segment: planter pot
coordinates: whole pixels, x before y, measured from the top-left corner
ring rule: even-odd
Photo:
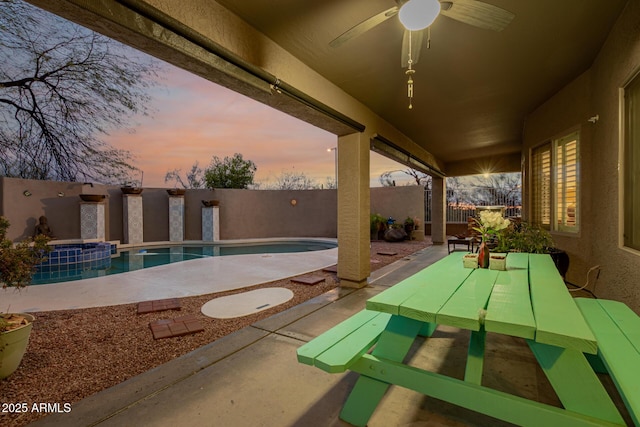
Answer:
[[[173,189],[168,189],[166,190],[169,195],[174,196],[185,195],[186,191],[186,189],[181,189],[175,188]]]
[[[564,251],[559,249],[553,248],[549,248],[548,252],[555,264],[558,271],[564,280],[569,267],[569,258],[568,254]]]
[[[202,200],[202,203],[204,207],[210,207],[219,206],[219,200]]]
[[[0,379],[4,379],[13,373],[18,367],[26,350],[31,330],[35,319],[33,315],[20,313],[20,315],[25,317],[29,322],[28,324],[9,331],[0,333]]]
[[[79,196],[83,201],[88,202],[103,202],[106,196],[105,195],[91,194],[80,194]]]
[[[143,190],[143,188],[137,187],[121,187],[121,190],[123,194],[135,194],[133,195],[141,194],[141,193]]]

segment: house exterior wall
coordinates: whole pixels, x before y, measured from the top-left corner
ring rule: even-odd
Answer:
[[[220,236],[221,240],[279,237],[337,237],[337,199],[335,190],[246,190],[224,189],[202,190],[187,190],[185,196],[185,240],[201,240],[202,226],[202,200],[220,200]],[[57,239],[80,239],[80,194],[106,194],[105,204],[106,240],[123,241],[123,196],[119,187],[65,182],[42,181],[0,177],[0,214],[8,218],[11,224],[8,235],[11,240],[19,241],[32,235],[40,215],[46,216]],[[424,218],[424,191],[422,187],[371,188],[371,199],[372,211],[402,221],[408,216]],[[145,188],[141,195],[143,202],[143,242],[169,241],[169,220],[168,195],[165,188]],[[23,195],[25,190],[29,190],[30,196]]]
[[[523,135],[523,153],[526,157],[526,171],[530,167],[529,151],[532,147],[576,126],[581,128],[580,161],[580,176],[581,230],[579,236],[553,235],[556,245],[570,254],[571,264],[567,278],[570,282],[580,285],[585,284],[587,269],[598,264],[602,268],[596,284],[597,297],[621,300],[640,313],[640,254],[622,248],[619,244],[619,235],[622,225],[619,220],[619,204],[620,200],[618,164],[619,160],[619,137],[620,103],[619,91],[640,68],[640,2],[629,1],[591,68],[561,90],[527,117]],[[525,194],[525,218],[529,212],[529,195]],[[588,118],[599,115],[597,123],[588,123]],[[531,187],[530,177],[525,176],[528,191]]]

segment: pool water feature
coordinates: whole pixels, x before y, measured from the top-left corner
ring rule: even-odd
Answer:
[[[209,257],[234,255],[302,252],[331,249],[336,247],[335,242],[325,241],[307,241],[301,240],[263,243],[167,246],[156,246],[140,247],[116,251],[111,249],[107,250],[109,243],[102,243],[101,252],[94,254],[90,247],[87,253],[93,254],[82,257],[76,249],[65,248],[69,253],[56,250],[52,254],[57,253],[38,268],[33,276],[32,285],[39,285],[79,280],[133,271],[173,263]],[[82,245],[64,245],[68,246],[84,246]],[[107,251],[109,256],[104,257]]]

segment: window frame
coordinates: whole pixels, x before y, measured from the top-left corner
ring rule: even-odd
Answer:
[[[635,194],[635,192],[640,191],[640,184],[633,184],[633,180],[630,180],[632,187],[626,192],[629,167],[627,163],[630,160],[628,155],[628,124],[627,115],[630,114],[627,107],[627,93],[630,87],[635,85],[637,90],[638,99],[640,99],[640,70],[637,70],[619,90],[619,132],[618,169],[619,219],[618,223],[619,233],[618,246],[622,249],[640,255],[640,237],[637,243],[631,241],[632,245],[628,246],[625,237],[627,225],[627,210],[628,194]],[[630,224],[638,223],[632,219],[640,217],[640,209],[636,210],[631,210],[631,214]],[[640,135],[634,143],[634,148],[640,152]],[[634,170],[640,169],[640,155],[636,154],[639,159],[637,164],[635,165]],[[636,113],[639,117],[638,124],[640,124],[640,107],[638,107]],[[633,230],[636,234],[639,230]]]
[[[578,126],[567,130],[535,146],[530,148],[530,173],[531,179],[530,184],[531,194],[530,201],[531,205],[530,216],[532,221],[554,234],[580,237],[581,227],[581,154],[580,150],[581,128]],[[560,166],[558,148],[567,147],[572,141],[576,141],[575,152],[575,158],[573,162],[573,187],[564,186],[559,190],[560,176],[566,177],[568,168],[565,159]],[[568,205],[572,201],[574,205],[574,218],[575,225],[566,225],[568,215],[561,219],[558,211],[559,207],[564,203]],[[546,152],[548,157],[549,165],[539,172],[548,172],[548,176],[546,184],[536,176],[538,156],[544,156]],[[575,193],[573,198],[566,199],[571,187]],[[544,195],[544,199],[536,200],[539,194]],[[548,224],[543,220],[548,217]],[[564,197],[559,193],[564,192]],[[566,149],[562,152],[566,154]],[[544,211],[548,208],[548,213]]]

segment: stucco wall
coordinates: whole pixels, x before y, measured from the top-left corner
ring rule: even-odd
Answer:
[[[395,219],[399,222],[402,222],[409,216],[413,218],[416,217],[420,219],[422,228],[425,225],[423,220],[425,216],[424,203],[424,191],[423,187],[415,186],[405,186],[401,187],[379,187],[371,189],[371,213],[377,213],[387,218],[391,217]]]
[[[220,200],[220,236],[222,240],[275,237],[337,237],[337,202],[335,190],[309,190],[293,191],[217,189],[213,190],[188,190],[184,196],[185,208],[185,240],[201,240],[201,224],[202,200]],[[0,178],[0,213],[8,218],[12,225],[7,236],[15,242],[31,236],[39,216],[45,215],[57,239],[80,239],[80,194],[106,194],[106,239],[123,241],[123,197],[119,187],[76,183]],[[408,216],[424,218],[424,193],[421,187],[371,188],[371,210],[402,221]],[[146,188],[142,191],[144,242],[169,241],[168,194],[164,188]],[[25,189],[30,192],[32,196],[24,196]]]
[[[618,219],[619,211],[618,171],[619,149],[619,90],[640,68],[640,2],[630,0],[609,36],[591,69],[572,82],[527,117],[524,133],[524,150],[527,155],[527,169],[529,165],[529,148],[575,126],[581,126],[580,164],[581,204],[581,231],[579,236],[554,235],[557,246],[567,251],[572,259],[567,280],[580,285],[585,283],[587,268],[596,265],[601,265],[601,273],[596,284],[596,294],[600,297],[624,301],[640,314],[640,254],[620,248],[618,238],[621,225]],[[599,114],[599,121],[593,125],[586,120]]]

